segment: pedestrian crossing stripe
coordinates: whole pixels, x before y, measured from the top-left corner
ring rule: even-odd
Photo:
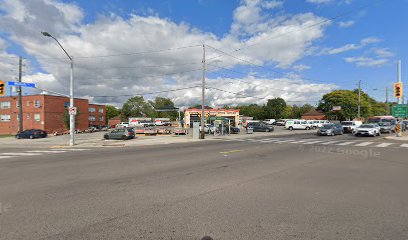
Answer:
[[[42,154],[36,153],[18,153],[10,152],[8,153],[0,153],[1,155],[12,156],[33,156],[40,155]]]
[[[16,156],[0,156],[0,159],[11,158]]]
[[[408,148],[408,144],[389,143],[385,143],[365,141],[355,140],[357,141],[347,141],[343,140],[329,141],[324,142],[322,139],[318,140],[319,139],[305,139],[297,140],[299,139],[276,138],[268,138],[264,139],[227,139],[223,140],[228,142],[235,141],[243,142],[264,143],[277,143],[275,144],[287,143],[307,145],[315,144],[322,145],[334,145],[341,146],[362,147],[366,146],[373,147],[384,148],[393,145],[400,145],[398,147]]]
[[[32,153],[63,153],[68,151],[58,150],[33,150],[31,151],[27,151],[25,152]]]

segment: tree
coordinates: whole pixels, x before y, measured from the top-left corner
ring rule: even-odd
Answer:
[[[247,105],[237,106],[236,109],[240,109],[240,114],[247,116],[254,117],[254,119],[260,120],[265,118],[265,115],[264,106],[260,106],[256,104],[249,104],[251,105]]]
[[[339,120],[348,120],[356,118],[358,114],[358,90],[350,91],[352,90],[336,90],[331,92],[324,95],[320,101],[317,109],[324,112],[328,118],[335,118]],[[386,104],[378,102],[365,93],[361,91],[361,117],[366,118],[373,115],[382,115],[387,113]],[[342,110],[338,111],[332,111],[333,106],[340,106]]]
[[[117,108],[111,105],[106,105],[106,123],[108,120],[120,115],[120,110]]]
[[[153,109],[153,108],[149,103],[145,102],[143,97],[141,96],[134,96],[136,97],[129,98],[124,104],[121,111],[121,118],[123,121],[127,121],[129,117],[144,117],[153,115],[154,110]]]
[[[172,100],[168,98],[159,97],[155,97],[154,101],[149,101],[149,103],[154,109],[153,115],[151,115],[151,117],[160,118],[170,118],[171,120],[175,120],[178,116],[177,110]],[[158,110],[167,110],[165,111],[156,111]]]
[[[285,117],[285,110],[287,105],[284,99],[280,98],[275,98],[273,99],[268,99],[267,103],[265,107],[265,113],[267,118],[269,118],[280,119]]]

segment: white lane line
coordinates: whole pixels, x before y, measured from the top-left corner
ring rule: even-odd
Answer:
[[[67,151],[86,151],[91,149],[86,149],[72,148],[64,148],[62,149],[56,149],[53,151],[62,151],[60,150]]]
[[[400,147],[407,147],[408,149],[408,144],[401,144]]]
[[[306,145],[309,144],[313,144],[323,142],[321,141],[312,141],[303,143],[301,143]]]
[[[40,155],[42,154],[36,153],[0,153],[2,155],[17,156],[33,156]]]
[[[281,140],[275,139],[264,139],[259,142],[262,142],[266,143],[269,142],[277,142]]]
[[[353,141],[348,141],[350,142],[345,142],[337,144],[336,145],[342,146],[349,145],[357,142]]]
[[[321,143],[321,145],[327,145],[337,143],[341,141],[329,141],[327,142]]]
[[[314,140],[315,139],[306,139],[304,140],[303,140],[292,142],[293,143],[302,143]]]
[[[367,146],[375,142],[364,142],[360,143],[353,146]]]
[[[63,153],[68,151],[64,151],[58,150],[59,151],[47,150],[34,150],[30,151],[25,151],[28,153]]]
[[[394,143],[381,143],[381,144],[374,146],[377,147],[386,147],[391,145]]]
[[[0,159],[11,158],[16,156],[0,156]]]
[[[292,143],[296,142],[296,140],[292,140],[294,139],[290,140],[277,140],[277,143]]]

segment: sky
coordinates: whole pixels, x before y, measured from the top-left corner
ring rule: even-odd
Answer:
[[[53,39],[42,35],[40,31],[46,31],[56,38],[74,60],[74,97],[89,98],[92,102],[120,106],[131,96],[142,95],[149,100],[157,96],[171,98],[176,106],[183,107],[200,104],[203,54],[205,45],[206,106],[219,107],[226,105],[265,104],[268,98],[282,97],[290,104],[310,103],[316,105],[324,94],[337,89],[355,89],[361,79],[363,90],[379,101],[385,101],[387,86],[389,90],[390,101],[394,101],[392,87],[397,78],[397,61],[402,60],[402,80],[407,79],[408,59],[408,34],[404,23],[408,22],[408,0],[181,0],[76,0],[0,0],[0,79],[4,81],[15,81],[18,77],[18,57],[23,57],[23,81],[35,83],[42,91],[69,94],[70,63],[68,58]],[[24,94],[36,94],[41,90],[24,89]]]

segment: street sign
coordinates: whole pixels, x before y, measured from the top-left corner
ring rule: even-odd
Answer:
[[[77,108],[75,107],[70,107],[69,110],[69,115],[76,115],[77,113]]]
[[[401,118],[405,118],[408,117],[407,104],[397,104],[392,107],[392,116]]]
[[[16,82],[8,81],[8,85],[10,86],[23,87],[34,88],[36,87],[34,83],[18,82]]]
[[[332,110],[335,111],[340,111],[341,110],[341,106],[333,106]]]

